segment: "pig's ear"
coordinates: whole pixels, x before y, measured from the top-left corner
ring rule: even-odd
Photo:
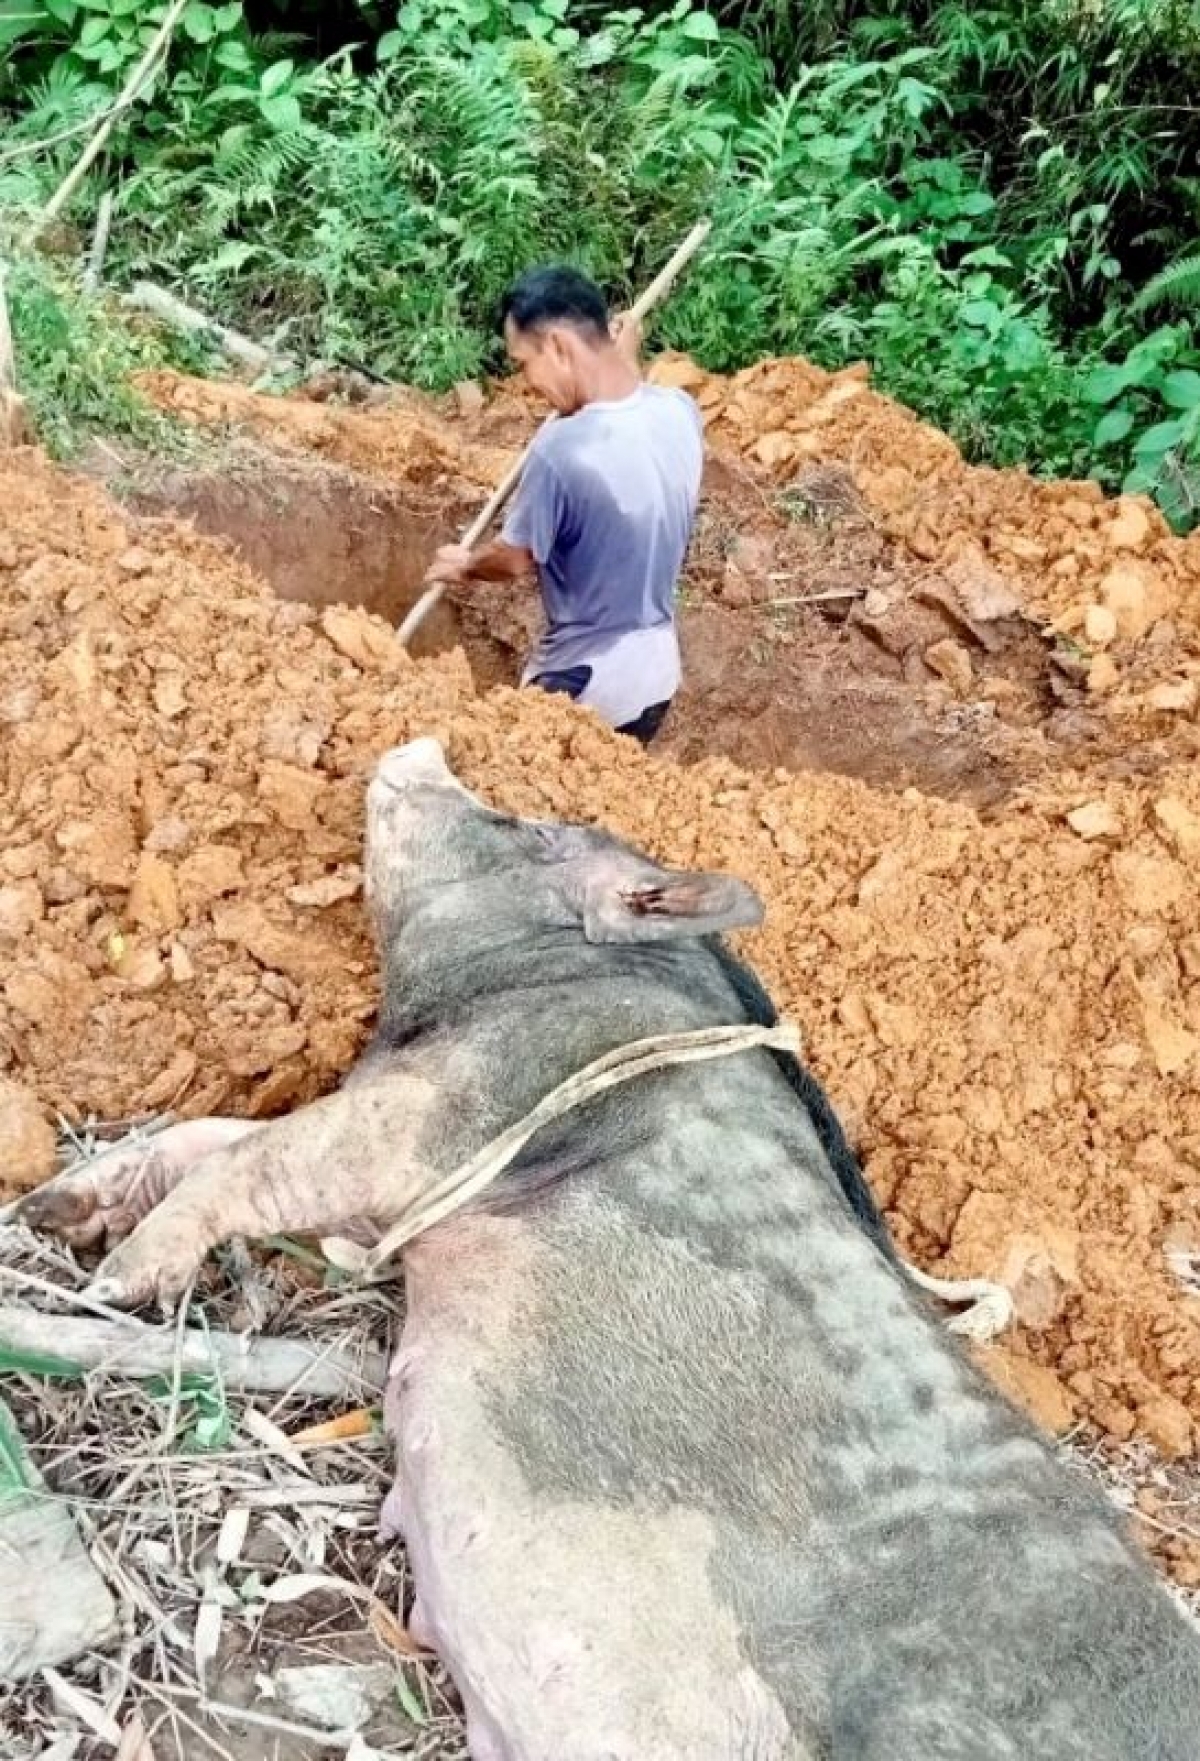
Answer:
[[[764,918],[764,905],[749,886],[734,877],[715,873],[673,872],[659,870],[635,877],[616,877],[589,889],[584,908],[584,931],[589,942],[640,942],[704,936],[758,926]]]

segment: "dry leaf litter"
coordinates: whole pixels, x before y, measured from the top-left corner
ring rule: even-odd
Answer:
[[[365,1436],[324,1446],[304,1441],[308,1419],[325,1419],[330,1405],[295,1392],[248,1398],[223,1387],[221,1377],[169,1373],[156,1382],[122,1380],[118,1391],[99,1371],[81,1381],[6,1377],[5,1394],[55,1499],[64,1503],[119,1608],[119,1632],[104,1648],[0,1688],[0,1738],[8,1761],[119,1755],[126,1761],[260,1761],[334,1754],[358,1761],[401,1753],[418,1761],[466,1761],[458,1708],[445,1673],[410,1640],[402,1616],[411,1596],[403,1550],[377,1544],[378,1511],[391,1480],[389,1447],[377,1426]],[[348,1292],[280,1256],[264,1263],[234,1245],[181,1322],[302,1339],[319,1352],[338,1352],[364,1365],[364,1379],[348,1376],[345,1403],[379,1402],[374,1366],[395,1333],[396,1305],[390,1290]],[[12,1226],[0,1228],[0,1292],[69,1318],[89,1312],[79,1292],[86,1279],[70,1256]]]

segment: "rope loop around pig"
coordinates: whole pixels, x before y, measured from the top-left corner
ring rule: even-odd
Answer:
[[[510,1166],[534,1135],[581,1105],[639,1077],[665,1069],[762,1049],[800,1056],[801,1038],[797,1024],[785,1020],[774,1026],[727,1025],[652,1036],[609,1051],[556,1086],[523,1117],[463,1163],[436,1181],[411,1213],[391,1227],[371,1250],[337,1236],[321,1240],[322,1251],[330,1264],[367,1282],[379,1281],[398,1252],[419,1235],[458,1212],[489,1188]],[[1004,1286],[985,1280],[942,1280],[899,1262],[917,1287],[951,1306],[965,1302],[972,1305],[948,1323],[951,1331],[980,1342],[992,1339],[1010,1324],[1013,1314],[1012,1296]]]

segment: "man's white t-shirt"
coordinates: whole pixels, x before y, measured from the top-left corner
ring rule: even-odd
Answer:
[[[523,682],[583,666],[592,674],[578,698],[618,728],[636,720],[646,708],[668,701],[680,686],[680,662],[675,626],[676,591],[694,525],[703,468],[703,424],[697,403],[684,391],[642,384],[625,399],[590,403],[572,416],[547,421],[536,438],[502,537],[509,543],[528,549],[536,560],[547,626],[525,670]]]

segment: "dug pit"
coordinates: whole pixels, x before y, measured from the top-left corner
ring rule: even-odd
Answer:
[[[1022,472],[969,467],[946,437],[872,390],[861,367],[830,375],[801,360],[766,361],[728,380],[705,373],[683,357],[662,356],[649,376],[695,394],[707,423],[708,459],[701,515],[684,586],[681,621],[689,680],[659,749],[684,762],[716,751],[752,768],[830,769],[886,787],[914,786],[987,808],[1036,778],[1080,766],[1099,776],[1153,775],[1185,751],[1196,752],[1200,670],[1200,546],[1174,537],[1150,503],[1131,497],[1107,503],[1094,483],[1040,483]],[[431,538],[459,532],[535,430],[540,413],[513,383],[432,400],[398,388],[373,391],[367,406],[327,401],[330,395],[264,398],[244,388],[162,373],[143,376],[142,389],[164,408],[224,443],[266,445],[268,481],[304,459],[355,472],[358,482],[338,489],[352,523],[381,497],[399,495],[401,515]],[[480,686],[513,681],[538,621],[530,592],[490,590],[457,595],[458,626],[430,642],[461,640]],[[363,602],[353,573],[341,584],[349,602]],[[426,554],[400,563],[406,588]],[[326,580],[309,597],[325,604]],[[270,568],[273,544],[257,544]]]
[[[682,590],[680,627],[687,684],[657,749],[684,764],[717,752],[750,768],[835,771],[883,787],[913,787],[986,807],[1003,799],[1058,751],[1052,717],[1062,708],[1053,691],[1045,639],[1012,608],[984,624],[964,616],[943,584],[931,584],[883,537],[851,488],[828,473],[804,495],[776,495],[736,462],[713,456],[708,466],[696,538]],[[454,539],[477,509],[484,488],[444,467],[390,478],[316,456],[291,443],[267,445],[244,426],[213,463],[164,471],[158,464],[137,464],[113,485],[127,505],[146,515],[186,519],[198,531],[223,540],[283,600],[319,607],[357,607],[397,626],[421,593],[426,566],[438,545]],[[539,623],[533,589],[492,587],[449,592],[419,629],[411,647],[417,658],[463,650],[478,688],[515,683]],[[1093,737],[1085,716],[1064,733]]]
[[[244,444],[224,448],[219,464],[167,470],[144,462],[125,474],[121,492],[126,504],[142,514],[187,520],[198,532],[227,541],[249,568],[283,600],[317,606],[350,605],[397,626],[420,595],[425,568],[438,545],[453,538],[462,495],[426,496],[418,504],[410,491],[341,466]],[[462,624],[453,602],[443,599],[418,631],[411,648],[416,657],[444,651],[462,644]]]

